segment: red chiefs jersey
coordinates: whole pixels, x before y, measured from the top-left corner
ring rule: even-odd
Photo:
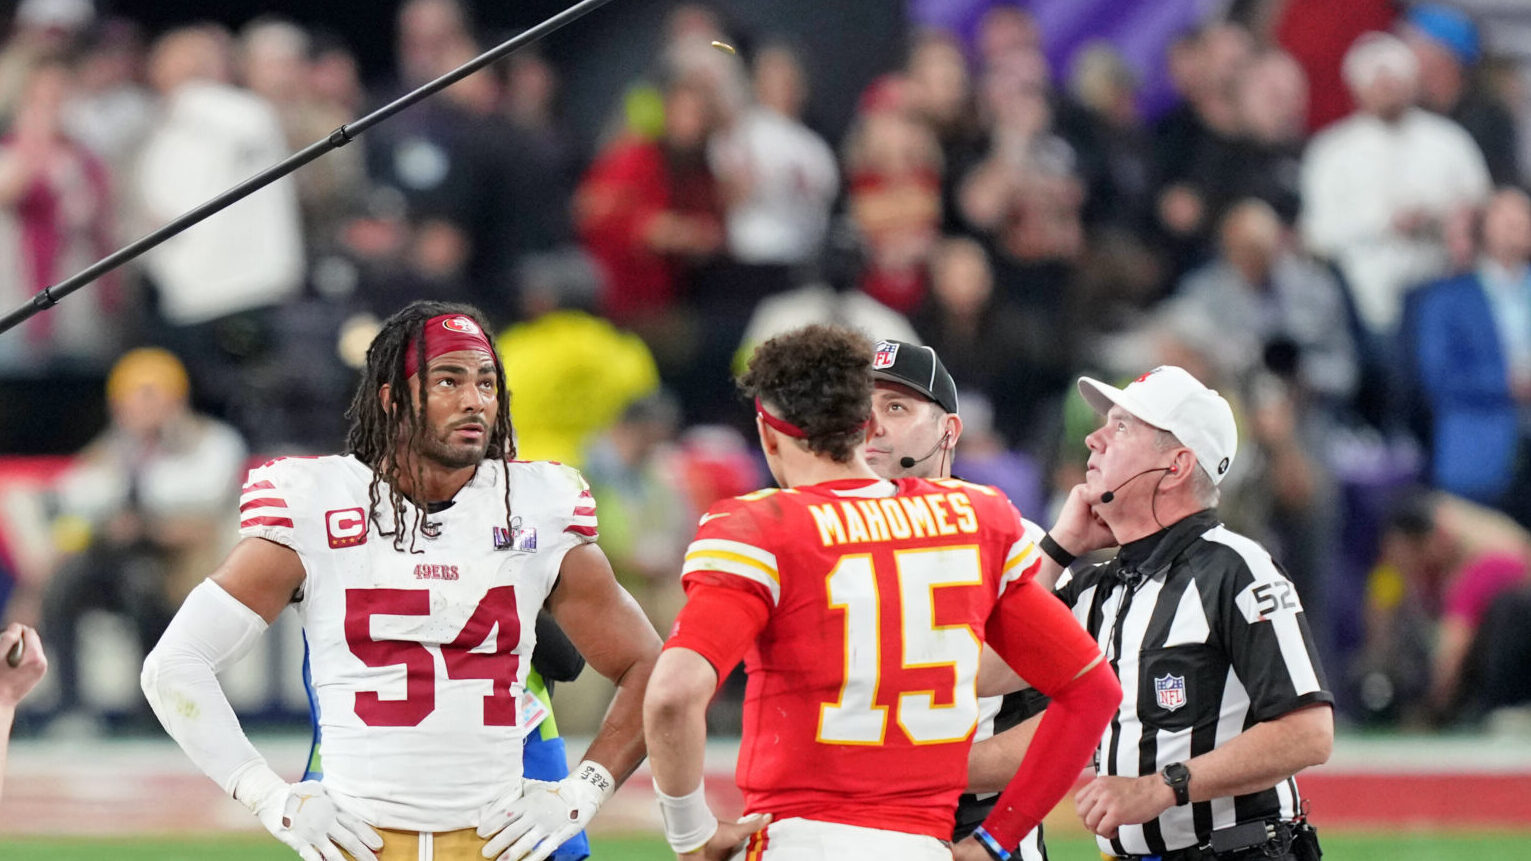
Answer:
[[[1041,557],[1016,510],[1001,491],[955,480],[872,481],[862,479],[759,492],[719,503],[705,515],[686,557],[683,580],[694,605],[704,592],[714,608],[719,594],[760,626],[744,654],[748,680],[737,778],[749,812],[770,812],[778,819],[797,816],[950,839],[957,796],[965,789],[968,751],[979,714],[975,683],[986,620],[1008,586],[1035,572]],[[739,655],[721,643],[740,635],[723,627],[722,615],[683,612],[669,643],[699,651],[723,676]]]

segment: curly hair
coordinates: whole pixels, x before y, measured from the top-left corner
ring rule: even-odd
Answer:
[[[866,336],[842,326],[811,325],[771,338],[756,349],[738,385],[745,395],[768,404],[774,414],[804,430],[806,446],[815,454],[826,455],[838,463],[849,463],[865,440],[865,430],[872,413],[871,399],[874,387],[871,366],[874,347]]]
[[[482,313],[469,305],[424,300],[413,302],[386,320],[368,348],[364,375],[345,415],[350,421],[345,450],[373,469],[373,478],[369,488],[369,517],[383,535],[392,535],[395,549],[404,550],[405,532],[403,526],[404,497],[400,481],[405,464],[399,460],[400,451],[416,451],[427,428],[427,391],[422,387],[418,404],[405,372],[405,352],[413,344],[419,369],[427,366],[424,326],[432,318],[453,313],[473,319],[485,333],[490,331]],[[509,530],[510,512],[508,461],[516,456],[513,430],[509,417],[507,388],[503,368],[496,357],[496,388],[498,400],[485,458],[500,461],[504,472],[506,523]],[[425,526],[426,506],[430,500],[411,499],[417,507],[408,531],[410,553],[415,551],[416,537]],[[382,485],[387,484],[387,495],[394,514],[392,531],[383,531],[378,515]],[[410,459],[412,488],[424,487],[423,471],[418,458]],[[391,388],[386,408],[378,394],[385,383]]]

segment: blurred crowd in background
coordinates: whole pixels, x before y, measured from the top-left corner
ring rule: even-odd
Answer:
[[[1163,362],[1184,366],[1235,404],[1243,439],[1219,509],[1230,526],[1266,541],[1298,587],[1348,721],[1409,727],[1474,726],[1531,696],[1531,197],[1531,8],[1512,3],[1285,0],[918,0],[865,13],[897,16],[906,41],[885,46],[884,73],[861,80],[814,80],[793,28],[745,28],[701,2],[663,5],[663,45],[604,106],[604,132],[582,136],[567,120],[557,67],[534,47],[467,78],[0,337],[0,557],[8,617],[38,623],[59,672],[32,725],[87,711],[75,641],[98,607],[125,615],[140,649],[153,643],[179,601],[230,545],[243,470],[273,455],[338,451],[359,360],[379,320],[415,297],[473,302],[499,327],[521,457],[578,464],[595,489],[604,551],[662,632],[679,606],[679,563],[701,509],[769,482],[731,377],[753,345],[783,329],[824,319],[935,347],[963,390],[957,475],[1000,486],[1035,521],[1082,476],[1092,415],[1072,389],[1080,372],[1127,379]],[[83,0],[20,0],[0,57],[0,305],[6,309],[371,109],[463,63],[507,34],[483,32],[460,0],[406,0],[398,7],[393,75],[366,82],[345,39],[289,19],[259,18],[235,30],[204,23],[152,34]],[[858,93],[851,117],[810,116],[815,87]],[[577,732],[599,695],[559,720]]]

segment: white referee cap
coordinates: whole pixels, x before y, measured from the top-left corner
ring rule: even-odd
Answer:
[[[1183,368],[1165,365],[1152,369],[1124,388],[1118,388],[1088,377],[1080,377],[1077,387],[1085,400],[1098,414],[1106,415],[1113,403],[1148,425],[1170,432],[1193,452],[1214,483],[1220,483],[1228,471],[1237,448],[1237,430],[1231,407],[1221,395],[1205,386]]]

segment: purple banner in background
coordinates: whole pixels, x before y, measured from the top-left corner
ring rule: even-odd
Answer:
[[[1139,105],[1150,119],[1175,104],[1165,59],[1167,47],[1176,36],[1192,28],[1227,4],[1221,0],[1021,0],[909,0],[910,20],[913,27],[940,27],[957,33],[971,48],[981,14],[993,5],[1019,6],[1029,11],[1039,25],[1045,51],[1057,86],[1064,87],[1072,58],[1080,47],[1101,38],[1114,44],[1141,81]]]

